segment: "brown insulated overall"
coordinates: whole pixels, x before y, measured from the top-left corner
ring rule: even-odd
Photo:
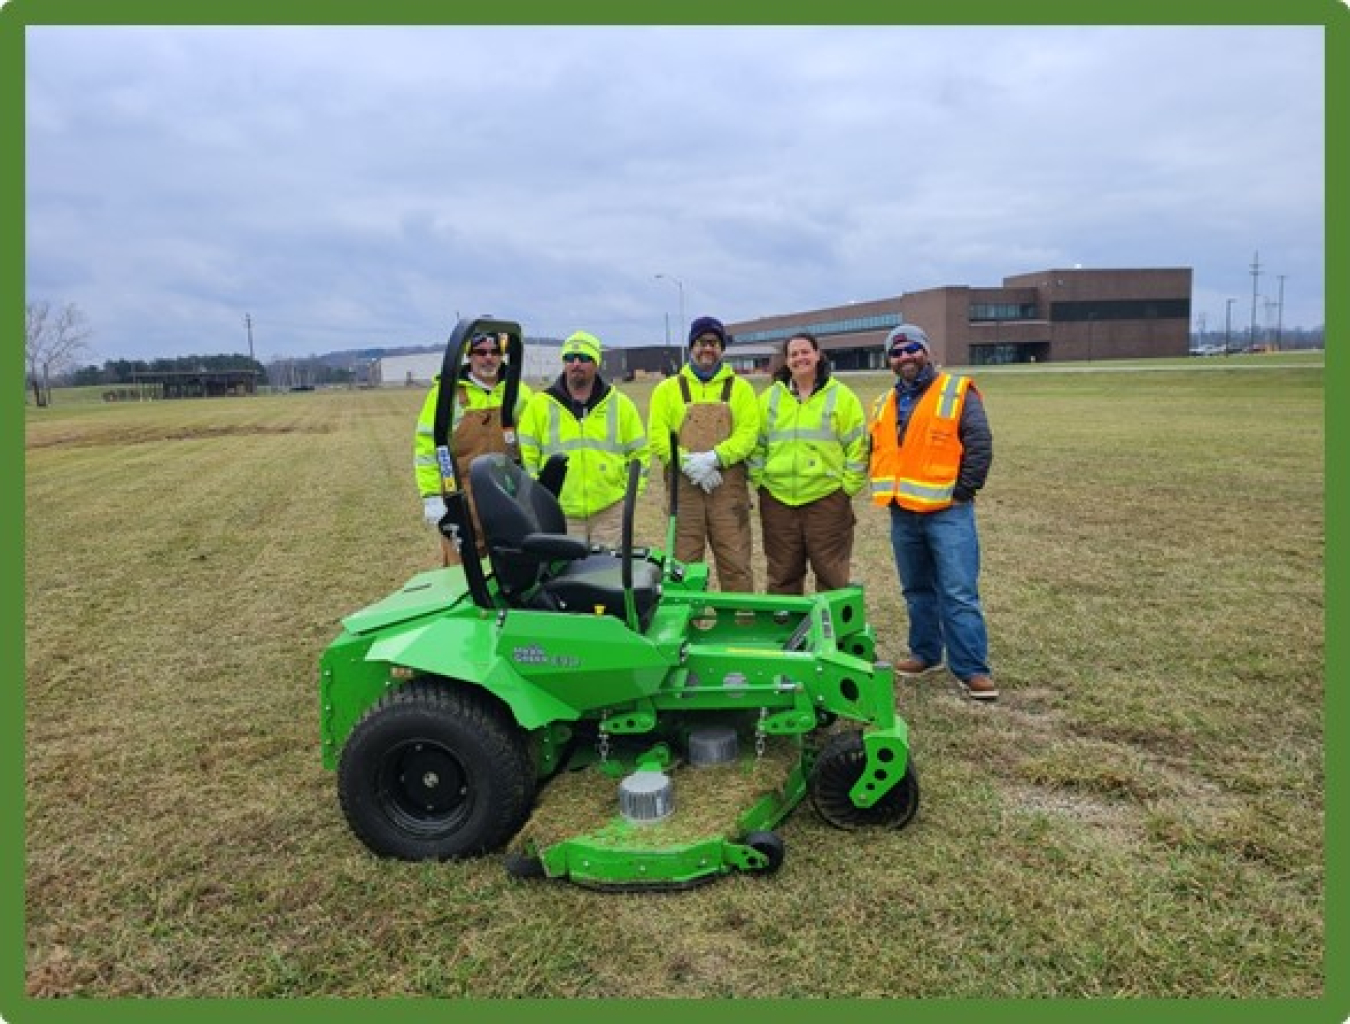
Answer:
[[[720,590],[752,593],[751,540],[747,470],[743,461],[720,470],[724,482],[710,493],[691,483],[683,473],[678,473],[678,506],[675,557],[684,562],[702,560],[706,544],[712,547]],[[678,382],[686,405],[686,412],[679,434],[679,444],[688,452],[706,452],[729,437],[733,428],[729,400],[734,378],[726,379],[719,403],[693,403],[687,380],[682,374]],[[678,452],[672,452],[672,458],[678,459]]]

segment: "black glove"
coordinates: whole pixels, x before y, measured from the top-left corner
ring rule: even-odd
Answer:
[[[975,499],[975,490],[958,484],[954,489],[953,496],[954,501],[958,503],[967,503]]]

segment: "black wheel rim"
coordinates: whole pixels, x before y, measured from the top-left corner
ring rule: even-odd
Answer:
[[[426,739],[416,739],[403,742],[389,749],[381,761],[377,791],[384,812],[398,828],[408,834],[424,838],[444,836],[460,827],[472,812],[473,796],[468,776],[461,761],[451,749],[442,743]]]

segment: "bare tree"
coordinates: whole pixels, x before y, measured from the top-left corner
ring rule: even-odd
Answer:
[[[37,406],[43,407],[51,404],[51,377],[75,366],[88,351],[85,341],[92,333],[84,314],[77,304],[69,303],[54,312],[49,303],[43,300],[26,304],[25,356],[28,376]]]

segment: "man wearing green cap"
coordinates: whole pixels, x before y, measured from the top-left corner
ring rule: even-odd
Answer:
[[[629,463],[636,460],[643,469],[638,492],[645,490],[647,479],[648,444],[643,422],[635,404],[600,375],[601,343],[594,335],[580,330],[567,338],[562,349],[563,372],[547,390],[536,393],[526,405],[517,430],[523,466],[536,477],[549,457],[560,452],[568,456],[567,472],[559,499],[570,533],[596,544],[618,547],[621,541],[622,513]]]

